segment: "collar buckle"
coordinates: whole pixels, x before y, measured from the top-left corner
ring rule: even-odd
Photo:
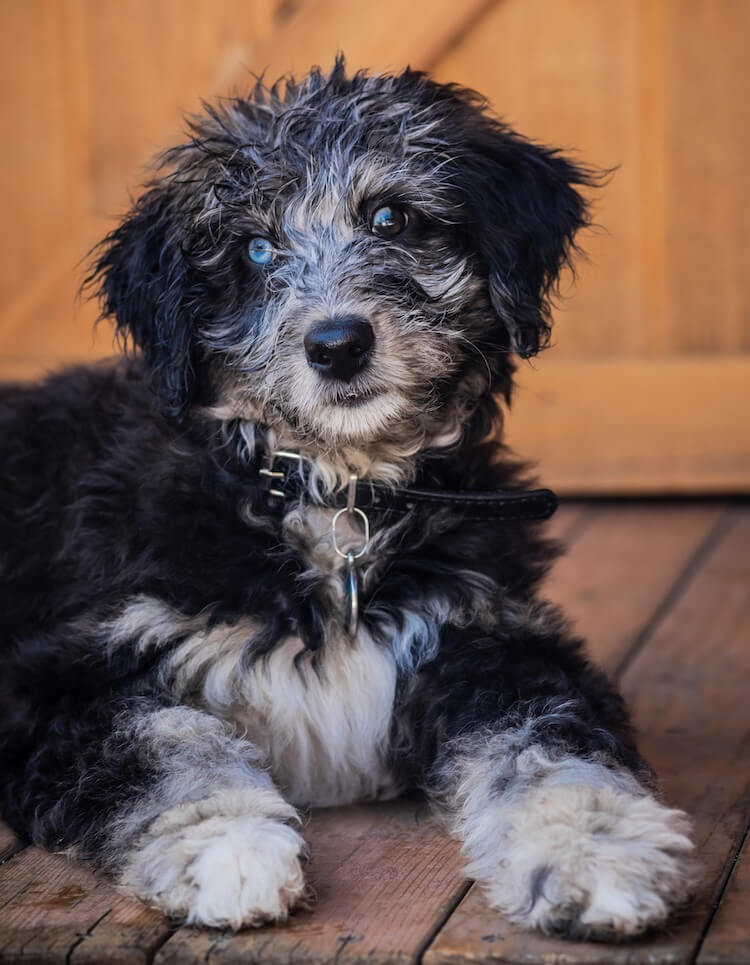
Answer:
[[[282,487],[287,478],[287,474],[280,470],[275,469],[276,460],[280,458],[293,461],[300,465],[303,458],[301,454],[286,450],[270,450],[268,456],[268,466],[258,470],[259,475],[266,477],[269,481],[267,492],[272,495],[282,499],[286,499],[286,494]]]

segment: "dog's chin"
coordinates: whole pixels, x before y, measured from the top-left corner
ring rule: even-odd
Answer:
[[[376,443],[393,435],[399,425],[403,423],[407,415],[405,401],[393,392],[381,392],[376,394],[351,395],[336,401],[322,403],[304,419],[312,433],[323,444],[331,447],[350,446],[365,446]]]

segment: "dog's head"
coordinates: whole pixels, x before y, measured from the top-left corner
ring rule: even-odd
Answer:
[[[347,76],[340,61],[328,76],[314,70],[303,81],[269,89],[259,83],[249,98],[226,101],[192,121],[190,141],[166,153],[163,171],[101,248],[92,278],[100,287],[104,311],[144,354],[167,405],[178,411],[198,402],[225,418],[260,419],[307,443],[330,449],[388,444],[407,450],[455,438],[484,398],[509,391],[513,351],[526,358],[544,346],[549,336],[549,294],[572,249],[575,232],[586,222],[586,207],[576,187],[590,182],[590,174],[552,150],[530,143],[487,114],[477,94],[408,70],[398,76]]]

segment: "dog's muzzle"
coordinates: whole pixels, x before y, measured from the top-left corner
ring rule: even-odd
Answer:
[[[367,365],[375,339],[372,327],[366,319],[356,316],[338,316],[317,323],[310,328],[304,338],[304,347],[309,364],[325,378],[348,382]]]

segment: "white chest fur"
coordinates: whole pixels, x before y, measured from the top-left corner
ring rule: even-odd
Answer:
[[[199,707],[234,723],[263,753],[273,776],[289,801],[301,805],[329,805],[398,794],[387,767],[389,737],[398,668],[392,648],[377,644],[363,631],[353,640],[343,636],[330,636],[319,653],[307,652],[298,637],[289,637],[279,643],[270,653],[247,664],[242,655],[258,627],[244,621],[232,626],[220,625],[190,634],[169,658],[169,685],[181,694],[200,695]]]
[[[361,632],[355,642],[344,638],[329,640],[315,661],[308,652],[295,662],[302,645],[291,637],[275,649],[267,659],[257,662],[241,683],[242,700],[234,704],[234,718],[266,753],[275,779],[289,800],[296,804],[328,805],[370,798],[392,796],[398,792],[386,765],[396,681],[396,668],[392,653]]]
[[[304,512],[293,510],[284,519],[284,537],[308,563],[307,577],[316,579],[320,589],[325,586],[325,597],[332,616],[324,647],[315,655],[305,652],[299,639],[289,638],[253,666],[241,686],[241,700],[234,705],[234,716],[266,754],[274,777],[289,800],[296,804],[329,805],[398,794],[387,765],[389,738],[397,675],[394,653],[389,647],[376,644],[363,629],[351,640],[341,627],[345,604],[341,559],[333,552],[332,510],[308,507]]]
[[[181,638],[163,666],[164,681],[176,698],[232,722],[262,751],[273,776],[290,801],[297,804],[327,805],[398,794],[398,790],[387,764],[397,673],[413,673],[436,650],[439,628],[449,609],[437,599],[415,611],[403,611],[389,638],[376,643],[363,628],[354,640],[331,632],[318,654],[309,653],[295,636],[284,639],[266,655],[247,664],[248,646],[260,628],[250,620],[207,627],[203,617],[186,617],[155,598],[138,597],[130,601],[118,617],[102,628],[111,647],[134,644],[144,649],[159,648]],[[387,621],[380,626],[387,634]]]
[[[135,598],[106,630],[111,641],[138,639],[141,647],[152,647],[182,638],[165,663],[165,681],[178,698],[234,723],[263,753],[273,776],[289,801],[299,805],[328,805],[393,796],[400,791],[388,767],[389,743],[398,672],[410,674],[435,653],[440,628],[450,609],[442,599],[422,600],[414,610],[400,612],[398,621],[381,616],[380,625],[385,638],[375,642],[362,625],[354,640],[348,637],[341,626],[345,601],[340,559],[332,550],[330,509],[309,510],[304,515],[294,511],[285,517],[285,538],[307,562],[307,577],[316,580],[332,616],[323,647],[315,654],[305,650],[301,640],[291,636],[279,642],[266,656],[247,661],[248,646],[262,627],[251,620],[208,627],[201,617],[187,618],[152,597]],[[367,561],[363,561],[362,580],[366,587],[368,579]],[[373,556],[379,548],[377,534],[373,542]]]

